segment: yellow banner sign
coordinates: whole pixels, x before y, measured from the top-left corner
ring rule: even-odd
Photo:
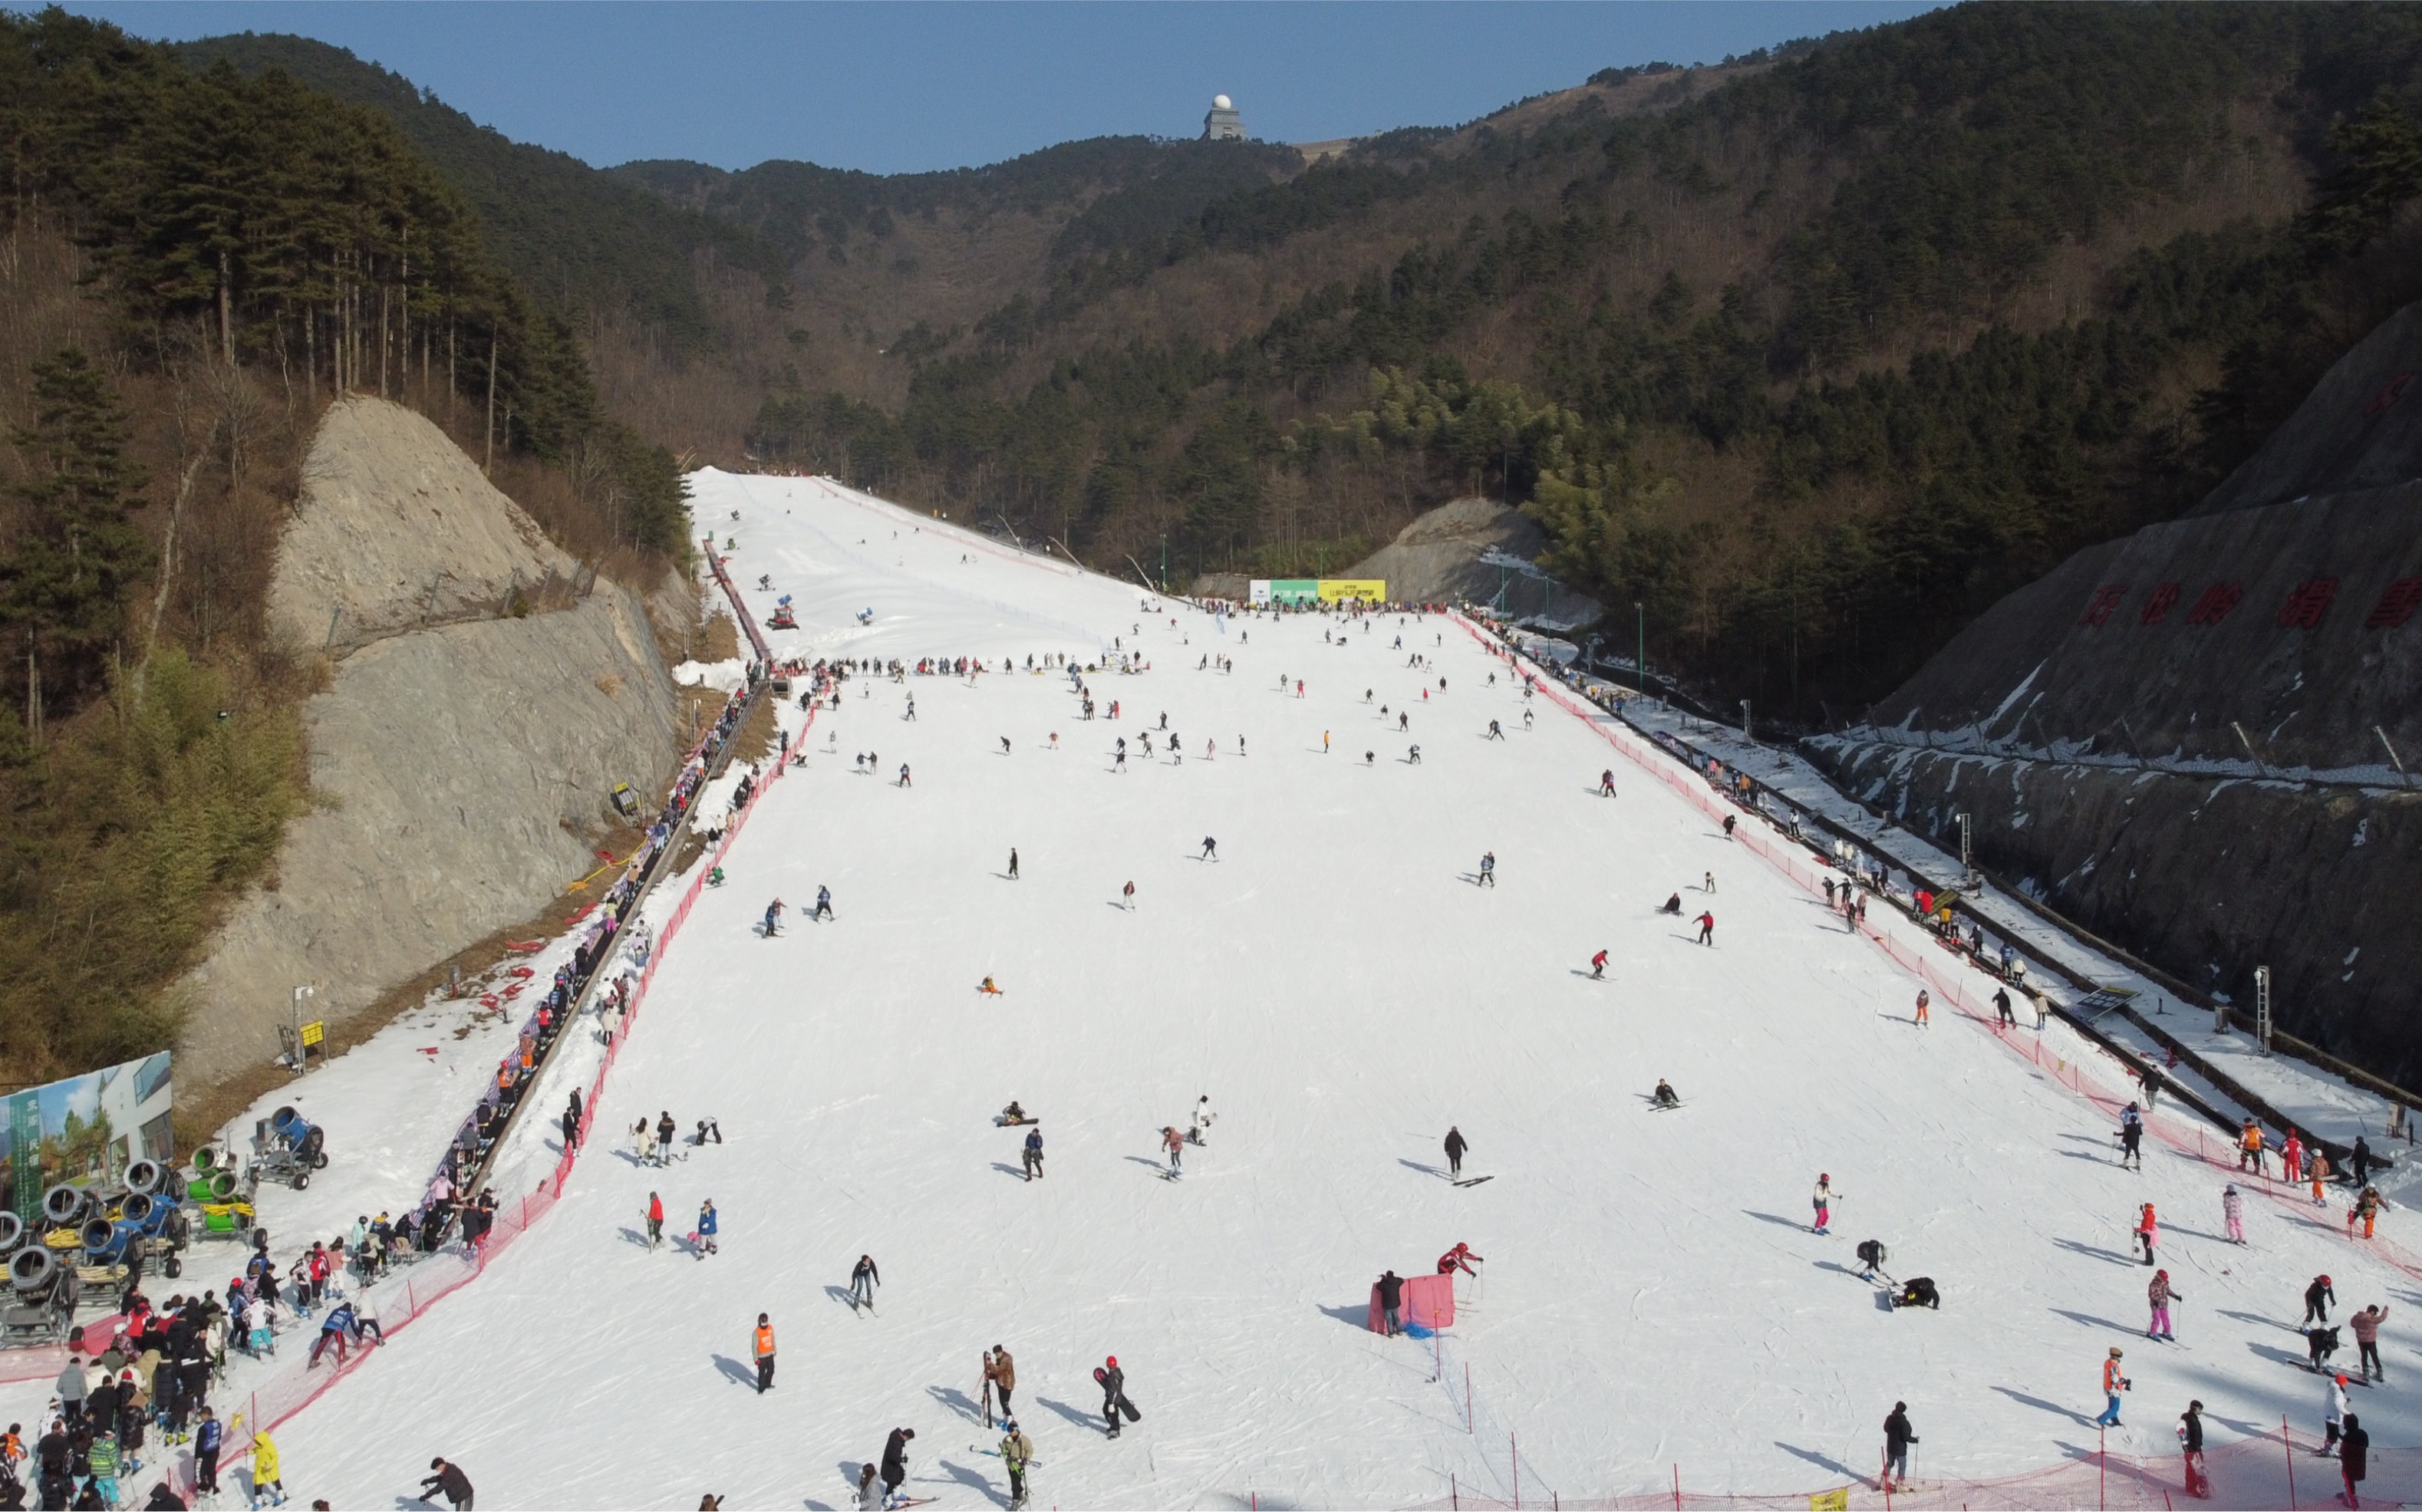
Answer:
[[[1320,579],[1318,583],[1318,596],[1324,604],[1354,599],[1384,603],[1386,596],[1386,582],[1382,580]]]

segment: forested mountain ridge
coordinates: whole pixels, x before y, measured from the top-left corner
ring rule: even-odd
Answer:
[[[1107,563],[1169,538],[1174,565],[1288,572],[1347,561],[1429,502],[1476,490],[1528,506],[1550,530],[1554,568],[1607,601],[1646,604],[1653,658],[1811,721],[1888,687],[1986,604],[2078,546],[2178,512],[2245,452],[2347,342],[2411,291],[2398,213],[2352,243],[2298,229],[2326,179],[2363,167],[2347,125],[2373,110],[2370,197],[2396,194],[2395,142],[2415,112],[2417,21],[2390,8],[1961,8],[1709,69],[1620,70],[1456,130],[1404,129],[1313,163],[1269,146],[1109,139],[1069,144],[986,168],[887,178],[774,162],[736,174],[683,163],[631,164],[598,176],[749,238],[780,270],[700,244],[689,265],[716,336],[692,350],[623,310],[590,311],[583,326],[609,405],[697,454],[828,468],[911,500],[1005,520]]]

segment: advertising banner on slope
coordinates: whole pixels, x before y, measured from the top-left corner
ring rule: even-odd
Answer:
[[[1318,602],[1320,584],[1318,580],[1305,579],[1279,579],[1266,582],[1267,602],[1282,604],[1298,605]]]
[[[0,1204],[31,1224],[39,1214],[44,1191],[52,1185],[104,1186],[118,1182],[129,1163],[141,1158],[165,1161],[172,1155],[170,1053],[166,1051],[8,1095],[6,1121],[0,1121]]]
[[[1376,603],[1386,599],[1386,584],[1384,580],[1333,579],[1320,579],[1317,585],[1317,597],[1323,603],[1335,603],[1349,600],[1359,600]]]

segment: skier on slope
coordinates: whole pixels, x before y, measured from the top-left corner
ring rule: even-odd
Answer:
[[[1617,796],[1613,782],[1612,768],[1602,770],[1599,795]]]
[[[816,903],[810,916],[812,921],[818,918],[831,920],[836,918],[831,904],[831,897],[828,887],[820,885],[817,893]]]
[[[762,933],[763,937],[770,938],[775,937],[778,933],[778,920],[785,907],[783,901],[778,897],[767,906],[764,915]]]
[[[1459,1269],[1462,1273],[1478,1277],[1472,1267],[1474,1263],[1485,1263],[1485,1258],[1472,1252],[1467,1242],[1458,1241],[1450,1251],[1440,1256],[1437,1266],[1437,1274],[1451,1276]]]
[[[1014,846],[1010,849],[1007,872],[1008,880],[1019,880],[1019,866],[1017,848]]]
[[[1468,1142],[1460,1133],[1458,1127],[1451,1126],[1444,1142],[1444,1150],[1450,1164],[1450,1180],[1460,1179],[1460,1174],[1462,1160],[1469,1148]]]
[[[664,1218],[664,1209],[659,1194],[652,1190],[649,1195],[646,1218],[647,1245],[652,1253],[661,1241]]]
[[[1209,860],[1216,859],[1217,854],[1217,845],[1216,839],[1206,836],[1203,843],[1202,851],[1199,859]]]
[[[1652,1104],[1659,1109],[1680,1107],[1680,1099],[1667,1079],[1660,1078],[1652,1095]]]
[[[2223,1201],[2225,1226],[2230,1242],[2241,1245],[2245,1243],[2242,1223],[2242,1199],[2236,1186],[2230,1185],[2224,1190]]]
[[[1592,980],[1602,980],[1609,953],[1607,950],[1601,948],[1591,959]]]
[[[880,1284],[879,1271],[869,1254],[861,1253],[852,1269],[849,1299],[854,1309],[862,1304],[872,1311],[874,1287]]]
[[[2348,1408],[2347,1379],[2343,1374],[2334,1374],[2326,1386],[2324,1418],[2325,1439],[2318,1453],[2323,1457],[2335,1457],[2341,1437]]]
[[[1038,1127],[1030,1130],[1024,1142],[1022,1153],[1022,1163],[1026,1179],[1030,1181],[1043,1176],[1043,1140]]]
[[[1495,884],[1495,871],[1496,863],[1493,851],[1486,851],[1481,859],[1477,885],[1493,888]]]
[[[2155,1252],[2159,1237],[2158,1222],[2153,1203],[2146,1203],[2142,1207],[2140,1216],[2133,1232],[2135,1240],[2141,1248],[2144,1265],[2150,1268],[2156,1264]]]
[[[1694,921],[1699,930],[1697,942],[1705,946],[1712,947],[1712,933],[1715,926],[1715,921],[1711,912],[1704,912]]]
[[[2141,1172],[2142,1168],[2141,1143],[2143,1133],[2143,1123],[2138,1106],[2132,1101],[2122,1110],[2119,1135],[2122,1150],[2120,1164],[2124,1167],[2131,1166]]]
[[[1830,1224],[1830,1207],[1833,1200],[1840,1195],[1830,1186],[1830,1173],[1820,1172],[1820,1176],[1812,1193],[1812,1205],[1814,1212],[1813,1233],[1819,1235],[1828,1235]]]
[[[1161,1142],[1169,1161],[1169,1175],[1173,1177],[1181,1173],[1184,1138],[1174,1126],[1165,1126],[1161,1131]]]
[[[2132,1382],[2122,1374],[2121,1362],[2124,1353],[2118,1347],[2112,1347],[2102,1367],[2101,1383],[2107,1400],[2104,1411],[2093,1421],[2100,1426],[2113,1427],[2122,1426],[2119,1415],[2121,1394],[2132,1388]]]
[[[2210,1491],[2204,1460],[2204,1436],[2201,1415],[2204,1405],[2198,1400],[2191,1400],[2188,1410],[2181,1416],[2178,1432],[2183,1454],[2185,1488],[2188,1494],[2198,1499],[2210,1499]]]
[[[2327,1309],[2336,1301],[2331,1276],[2319,1275],[2304,1293],[2305,1311],[2301,1327],[2309,1326],[2317,1321],[2322,1324],[2328,1323]]]
[[[1879,1240],[1870,1239],[1859,1242],[1855,1253],[1861,1267],[1862,1279],[1872,1280],[1888,1261],[1888,1250]]]
[[[757,1373],[756,1393],[762,1394],[773,1386],[776,1363],[776,1336],[767,1313],[760,1312],[752,1336],[752,1352]]]
[[[709,1254],[717,1252],[716,1236],[719,1221],[716,1208],[710,1199],[703,1202],[700,1212],[696,1233],[697,1243],[694,1254],[700,1261]]]
[[[916,1437],[914,1428],[896,1427],[889,1434],[883,1453],[881,1474],[888,1501],[898,1496],[900,1488],[907,1473],[907,1443]]]
[[[2172,1289],[2167,1269],[2159,1269],[2147,1288],[2150,1315],[2147,1337],[2154,1341],[2175,1342],[2170,1316],[2170,1301],[2182,1299],[2182,1295]]]
[[[1019,1512],[1029,1505],[1029,1491],[1025,1481],[1028,1469],[1033,1460],[1033,1446],[1014,1419],[1005,1424],[1005,1433],[998,1447],[1011,1484],[1010,1512]]]

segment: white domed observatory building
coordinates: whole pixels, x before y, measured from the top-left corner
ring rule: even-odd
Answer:
[[[1235,109],[1229,96],[1220,94],[1214,96],[1211,108],[1205,116],[1203,141],[1241,140],[1246,136],[1239,111]]]

